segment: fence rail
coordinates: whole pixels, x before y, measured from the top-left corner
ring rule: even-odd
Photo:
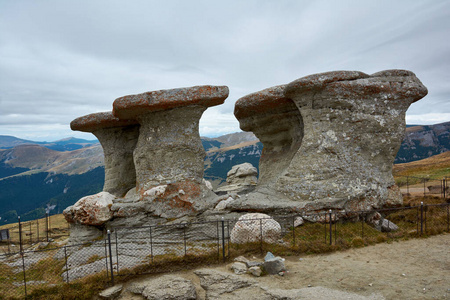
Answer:
[[[191,265],[224,262],[233,257],[250,252],[262,253],[269,251],[279,255],[318,252],[357,247],[398,238],[437,234],[450,231],[450,204],[422,204],[417,206],[371,211],[357,211],[347,212],[331,211],[319,214],[315,213],[285,216],[273,216],[273,219],[252,219],[248,220],[224,219],[200,222],[134,227],[111,228],[102,240],[86,244],[69,245],[61,247],[49,247],[37,250],[21,250],[0,255],[0,288],[3,292],[0,299],[12,299],[23,298],[38,289],[75,282],[87,276],[95,274],[104,278],[105,282],[112,284],[123,276],[164,272],[184,269]]]

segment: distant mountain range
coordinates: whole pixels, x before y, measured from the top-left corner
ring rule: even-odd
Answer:
[[[98,144],[100,142],[97,140],[87,140],[75,138],[72,137],[52,142],[38,142],[17,138],[13,136],[0,135],[0,149],[8,149],[13,148],[20,145],[29,145],[31,144],[36,145],[40,145],[49,149],[57,151],[70,151],[78,149],[83,148],[90,145]]]
[[[22,220],[32,219],[42,216],[50,207],[54,207],[53,213],[60,213],[66,207],[72,204],[83,196],[101,191],[104,178],[104,161],[102,148],[97,140],[87,140],[70,138],[52,142],[35,142],[10,136],[0,136],[0,223],[16,222],[17,215],[21,215]],[[252,133],[240,132],[213,138],[202,138],[202,143],[206,151],[205,164],[205,178],[213,183],[216,187],[225,181],[227,173],[233,165],[249,162],[258,167],[259,160],[263,146]],[[406,134],[395,161],[397,163],[411,162],[433,156],[450,150],[450,122],[426,126],[407,126]]]

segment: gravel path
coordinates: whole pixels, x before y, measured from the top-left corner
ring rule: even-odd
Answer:
[[[303,290],[301,299],[311,299],[315,300],[328,299],[450,299],[450,233],[423,239],[412,239],[407,241],[386,243],[367,247],[328,254],[318,255],[307,255],[299,257],[286,257],[286,266],[289,271],[284,277],[274,275],[257,278],[261,286],[265,286],[271,289],[281,289],[285,290],[298,289]],[[200,299],[204,299],[204,291],[200,288],[198,277],[191,271],[177,272],[176,274],[191,280],[197,285],[197,289]],[[230,264],[213,268],[223,271],[230,272]],[[133,296],[129,298],[124,295],[123,299],[143,299]]]

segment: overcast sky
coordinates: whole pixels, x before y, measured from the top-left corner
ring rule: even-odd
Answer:
[[[369,74],[386,69],[405,69],[413,71],[430,91],[426,97],[411,106],[407,113],[407,124],[432,124],[450,121],[450,1],[379,0],[331,1],[209,1],[111,1],[44,1],[0,0],[0,135],[12,135],[26,139],[51,141],[71,136],[93,139],[93,135],[70,131],[69,124],[74,118],[91,113],[112,110],[112,101],[121,96],[149,91],[207,84],[229,86],[230,95],[223,105],[207,109],[200,122],[200,135],[213,136],[239,131],[239,125],[233,114],[234,103],[239,98],[247,94],[276,85],[288,83],[298,78],[315,73],[337,70],[358,70]]]

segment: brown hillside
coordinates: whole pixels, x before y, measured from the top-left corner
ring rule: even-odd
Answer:
[[[40,172],[50,172],[71,174],[81,174],[99,166],[103,166],[103,154],[101,146],[97,145],[71,151],[62,152],[56,151],[37,145],[21,145],[12,149],[0,150],[0,161],[3,161],[12,167],[19,167],[33,170],[21,174]]]
[[[398,164],[394,165],[393,172],[394,176],[410,176],[431,175],[430,178],[435,177],[438,179],[444,176],[450,176],[450,150],[441,154],[417,161],[406,163]]]

